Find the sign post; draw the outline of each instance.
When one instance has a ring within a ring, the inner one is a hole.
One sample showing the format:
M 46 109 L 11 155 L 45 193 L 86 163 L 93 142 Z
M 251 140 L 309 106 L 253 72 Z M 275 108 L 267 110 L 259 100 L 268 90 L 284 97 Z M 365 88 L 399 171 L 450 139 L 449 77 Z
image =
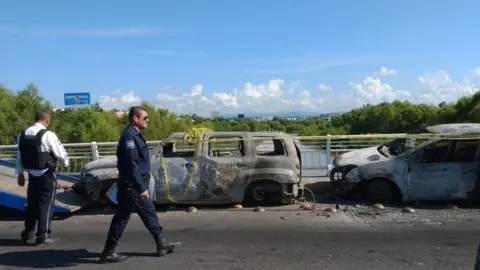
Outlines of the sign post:
M 82 92 L 80 93 L 65 93 L 64 96 L 64 104 L 65 106 L 76 107 L 82 107 L 86 105 L 91 105 L 90 94 L 89 92 Z

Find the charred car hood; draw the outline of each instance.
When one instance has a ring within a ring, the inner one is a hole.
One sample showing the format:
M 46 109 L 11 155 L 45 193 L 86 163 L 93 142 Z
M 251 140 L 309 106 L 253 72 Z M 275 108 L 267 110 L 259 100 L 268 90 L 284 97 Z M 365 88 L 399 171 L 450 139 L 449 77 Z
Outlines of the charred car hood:
M 373 146 L 375 147 L 370 147 L 362 149 L 351 151 L 343 154 L 334 159 L 334 166 L 338 167 L 342 167 L 348 165 L 358 165 L 356 166 L 367 164 L 372 162 L 376 162 L 383 161 L 391 159 L 384 156 L 379 153 L 377 149 L 380 146 Z
M 80 178 L 85 178 L 87 174 L 93 171 L 101 169 L 112 169 L 112 168 L 116 169 L 117 161 L 117 157 L 115 156 L 111 156 L 103 158 L 87 163 L 84 167 L 83 166 L 80 176 Z
M 367 164 L 365 164 L 356 168 L 360 176 L 365 177 L 373 175 L 387 174 L 391 174 L 392 172 L 392 168 L 394 164 L 395 160 L 393 159 L 387 159 L 380 162 L 375 162 Z

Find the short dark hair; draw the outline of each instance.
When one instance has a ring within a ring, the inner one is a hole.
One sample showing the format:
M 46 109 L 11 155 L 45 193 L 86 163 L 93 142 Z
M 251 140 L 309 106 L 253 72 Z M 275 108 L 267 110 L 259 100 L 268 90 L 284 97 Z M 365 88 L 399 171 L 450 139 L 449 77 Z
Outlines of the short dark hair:
M 148 112 L 147 111 L 144 107 L 138 106 L 134 106 L 130 108 L 128 118 L 129 116 L 129 121 L 132 121 L 134 117 L 135 116 L 139 116 L 142 111 Z
M 40 111 L 35 114 L 35 122 L 44 121 L 49 119 L 49 113 L 46 111 Z

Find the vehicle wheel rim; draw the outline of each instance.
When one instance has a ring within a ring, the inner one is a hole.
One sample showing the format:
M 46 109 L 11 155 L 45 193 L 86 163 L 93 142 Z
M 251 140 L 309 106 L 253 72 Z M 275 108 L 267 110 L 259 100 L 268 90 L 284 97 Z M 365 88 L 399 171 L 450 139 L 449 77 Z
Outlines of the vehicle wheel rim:
M 254 199 L 258 201 L 263 201 L 265 196 L 265 191 L 263 187 L 262 186 L 259 186 L 255 187 L 252 193 Z

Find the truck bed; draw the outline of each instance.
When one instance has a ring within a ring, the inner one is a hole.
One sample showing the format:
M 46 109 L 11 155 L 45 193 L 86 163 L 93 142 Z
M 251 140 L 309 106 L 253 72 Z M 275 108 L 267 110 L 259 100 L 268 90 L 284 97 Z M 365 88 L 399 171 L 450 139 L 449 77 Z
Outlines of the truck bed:
M 26 183 L 24 187 L 19 187 L 17 184 L 17 179 L 14 170 L 14 163 L 10 161 L 0 160 L 0 207 L 10 208 L 22 211 L 25 211 L 25 205 L 27 201 L 27 194 L 28 176 L 26 176 Z M 71 213 L 79 210 L 88 204 L 88 201 L 83 197 L 76 194 L 69 190 L 65 190 L 64 187 L 70 188 L 73 184 L 74 178 L 57 174 L 58 180 L 58 185 L 63 188 L 57 189 L 54 212 L 55 213 Z

